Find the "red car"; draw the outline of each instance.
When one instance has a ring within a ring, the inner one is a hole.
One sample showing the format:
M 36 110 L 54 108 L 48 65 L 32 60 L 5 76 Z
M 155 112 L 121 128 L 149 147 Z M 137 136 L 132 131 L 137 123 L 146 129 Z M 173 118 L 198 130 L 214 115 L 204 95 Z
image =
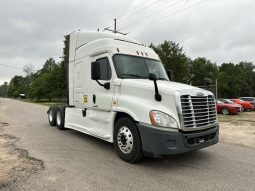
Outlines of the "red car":
M 234 114 L 238 113 L 242 111 L 242 107 L 240 105 L 236 104 L 232 104 L 224 103 L 218 100 L 217 99 L 217 103 L 216 105 L 217 109 L 217 113 L 221 113 L 225 115 Z
M 250 102 L 244 101 L 240 99 L 229 99 L 232 101 L 237 104 L 239 104 L 243 107 L 245 111 L 249 111 L 254 110 L 254 104 L 253 106 Z

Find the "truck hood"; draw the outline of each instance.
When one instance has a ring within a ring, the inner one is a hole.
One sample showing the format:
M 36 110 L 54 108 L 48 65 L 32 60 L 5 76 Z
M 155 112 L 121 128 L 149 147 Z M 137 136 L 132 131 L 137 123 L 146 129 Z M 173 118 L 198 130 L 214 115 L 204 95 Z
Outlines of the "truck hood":
M 183 91 L 187 90 L 187 92 L 191 90 L 196 91 L 204 91 L 209 92 L 209 91 L 189 85 L 180 83 L 162 80 L 158 80 L 157 83 L 158 85 L 159 93 L 163 94 L 167 94 L 174 95 L 176 91 Z M 126 87 L 130 87 L 134 88 L 147 90 L 155 92 L 154 86 L 154 82 L 150 80 L 146 79 L 122 79 L 121 85 L 123 88 Z

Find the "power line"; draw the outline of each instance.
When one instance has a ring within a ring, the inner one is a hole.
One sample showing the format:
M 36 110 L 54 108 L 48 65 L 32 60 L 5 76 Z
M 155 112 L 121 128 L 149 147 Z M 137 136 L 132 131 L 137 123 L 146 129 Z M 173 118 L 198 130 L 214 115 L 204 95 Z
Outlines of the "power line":
M 149 4 L 145 4 L 152 1 L 154 0 L 148 0 L 145 2 L 143 2 L 137 5 L 137 6 L 135 7 L 140 9 L 136 9 L 130 12 L 129 12 L 125 15 L 117 17 L 116 19 L 120 20 L 119 22 L 117 23 L 124 23 L 122 22 L 124 21 L 119 19 L 123 19 L 123 17 L 125 21 L 127 18 L 136 14 L 141 10 L 144 10 L 150 7 L 151 7 L 157 3 L 161 1 L 159 0 L 157 0 L 148 5 Z M 102 30 L 107 30 L 113 26 L 115 25 L 111 22 L 113 21 L 109 22 L 106 26 L 105 28 L 104 26 Z M 139 6 L 143 5 L 142 6 L 142 7 Z M 144 6 L 145 5 L 145 8 Z
M 160 22 L 157 23 L 168 20 L 170 16 L 171 17 L 172 17 L 180 13 L 185 11 L 186 10 L 190 9 L 203 3 L 208 0 L 203 0 L 199 1 L 199 2 L 186 7 L 174 13 L 175 14 L 168 15 L 168 18 L 158 21 Z M 144 24 L 139 26 L 138 26 L 133 29 L 132 31 L 128 32 L 128 34 L 132 33 L 140 29 Z M 150 25 L 159 20 L 160 19 L 155 19 L 154 21 L 149 23 L 145 23 L 146 25 Z
M 109 21 L 108 24 L 104 25 L 106 27 L 102 27 L 103 29 L 107 28 L 107 29 L 111 27 L 112 25 L 113 27 L 113 23 L 111 19 L 110 23 Z M 136 7 L 139 7 L 140 5 L 144 5 L 144 3 L 147 3 L 153 0 L 148 0 L 145 2 L 143 2 L 137 5 Z M 123 18 L 131 14 L 129 13 L 131 12 L 127 13 L 126 15 L 120 16 L 115 19 L 118 19 Z
M 163 12 L 170 8 L 175 6 L 183 2 L 184 1 L 186 0 L 180 0 L 176 2 L 171 4 L 170 5 L 163 8 L 154 12 L 151 14 L 147 16 L 145 16 L 147 17 L 143 19 L 142 18 L 140 22 L 132 23 L 128 25 L 127 25 L 120 29 L 121 30 L 125 29 L 126 28 L 134 25 L 134 26 L 138 24 L 142 23 L 146 20 L 144 19 L 147 19 L 152 16 Z
M 23 68 L 13 66 L 3 65 L 5 64 L 0 64 L 0 66 L 1 66 L 14 69 L 18 69 L 21 70 L 19 69 L 23 70 Z
M 107 25 L 104 26 L 107 26 L 102 28 L 104 29 L 105 28 L 109 28 L 113 25 L 112 20 L 110 23 L 109 21 Z
M 11 66 L 3 64 L 0 64 L 0 66 L 1 66 L 13 69 L 22 70 L 23 70 L 23 67 L 19 67 Z M 41 70 L 39 69 L 33 69 L 36 71 Z
M 159 2 L 160 2 L 160 0 L 156 0 L 156 1 L 144 7 L 145 6 L 140 7 L 139 9 L 135 10 L 132 12 L 132 11 L 128 13 L 125 15 L 119 17 L 116 19 L 120 19 L 123 18 L 121 19 L 126 18 L 132 16 L 133 16 L 138 13 L 142 10 L 143 11 L 151 7 Z M 145 5 L 147 4 L 142 4 L 142 3 L 136 6 L 139 7 L 141 5 Z M 152 0 L 149 0 L 144 3 L 147 3 L 151 1 Z M 122 21 L 123 23 L 123 20 Z

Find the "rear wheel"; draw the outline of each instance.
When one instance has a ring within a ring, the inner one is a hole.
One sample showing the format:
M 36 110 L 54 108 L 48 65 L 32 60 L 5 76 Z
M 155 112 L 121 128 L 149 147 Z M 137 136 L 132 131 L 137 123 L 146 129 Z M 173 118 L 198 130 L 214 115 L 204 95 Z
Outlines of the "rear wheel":
M 135 124 L 130 118 L 125 117 L 118 120 L 115 125 L 114 132 L 114 146 L 117 153 L 121 159 L 127 162 L 131 163 L 135 163 L 139 161 L 142 157 L 143 155 L 141 143 L 139 135 L 139 133 Z
M 227 115 L 231 114 L 230 113 L 229 109 L 225 107 L 222 109 L 222 114 Z
M 59 107 L 57 108 L 56 119 L 56 123 L 57 127 L 59 130 L 63 130 L 65 129 L 64 125 L 65 117 L 65 109 L 63 107 Z
M 56 126 L 56 118 L 57 108 L 53 106 L 51 106 L 48 111 L 47 114 L 48 112 L 48 120 L 50 125 L 52 126 Z

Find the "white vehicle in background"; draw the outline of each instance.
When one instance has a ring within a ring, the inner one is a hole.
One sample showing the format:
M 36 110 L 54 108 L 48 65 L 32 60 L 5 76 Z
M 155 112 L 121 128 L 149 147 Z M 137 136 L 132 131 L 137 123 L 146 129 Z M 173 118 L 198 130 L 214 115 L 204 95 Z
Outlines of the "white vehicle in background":
M 126 36 L 114 34 L 98 32 L 80 32 L 72 32 L 68 37 L 69 41 L 69 56 L 68 71 L 69 91 L 68 104 L 64 107 L 50 107 L 48 113 L 49 121 L 51 125 L 56 125 L 61 130 L 67 128 L 76 130 L 99 138 L 114 144 L 116 151 L 120 158 L 128 162 L 133 163 L 139 161 L 143 155 L 149 156 L 158 157 L 187 152 L 217 144 L 219 130 L 216 113 L 216 106 L 215 99 L 212 93 L 202 89 L 187 85 L 170 81 L 164 68 L 158 56 L 153 50 Z

